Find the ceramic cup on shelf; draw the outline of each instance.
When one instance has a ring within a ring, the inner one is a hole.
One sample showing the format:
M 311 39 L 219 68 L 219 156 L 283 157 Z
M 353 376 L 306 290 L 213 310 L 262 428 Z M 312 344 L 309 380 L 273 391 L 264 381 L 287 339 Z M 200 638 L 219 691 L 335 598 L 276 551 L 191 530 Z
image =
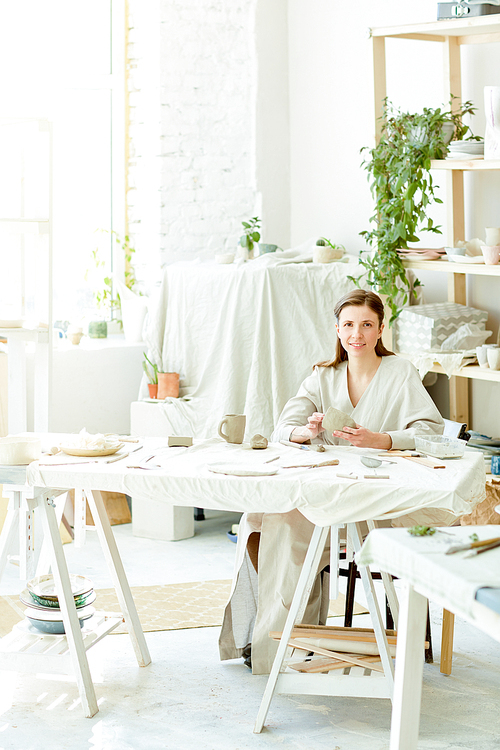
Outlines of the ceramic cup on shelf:
M 179 374 L 174 372 L 158 372 L 158 382 L 157 399 L 162 400 L 166 398 L 177 398 L 179 395 Z
M 500 475 L 500 455 L 493 455 L 491 459 L 491 471 L 492 475 Z
M 493 246 L 500 245 L 500 228 L 489 227 L 485 228 L 486 244 L 488 246 Z
M 500 347 L 491 347 L 486 350 L 487 354 L 487 358 L 490 369 L 495 370 L 500 370 Z
M 218 425 L 218 433 L 226 442 L 236 444 L 242 444 L 244 436 L 246 421 L 246 416 L 239 414 L 226 414 Z M 225 427 L 225 431 L 221 428 Z
M 487 356 L 487 350 L 485 346 L 481 345 L 476 347 L 476 354 L 479 366 L 482 367 L 488 367 Z
M 482 247 L 482 253 L 484 258 L 485 264 L 490 265 L 495 265 L 499 263 L 500 257 L 500 245 L 490 246 L 486 245 Z

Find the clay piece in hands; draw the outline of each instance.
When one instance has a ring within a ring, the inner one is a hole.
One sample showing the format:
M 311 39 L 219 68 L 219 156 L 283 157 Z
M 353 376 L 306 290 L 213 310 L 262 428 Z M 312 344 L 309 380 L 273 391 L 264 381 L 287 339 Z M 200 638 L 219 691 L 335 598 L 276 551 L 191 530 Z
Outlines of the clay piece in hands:
M 347 414 L 333 407 L 329 407 L 322 421 L 323 428 L 329 432 L 342 431 L 345 426 L 356 428 L 356 424 L 352 418 Z
M 252 449 L 259 450 L 267 448 L 268 444 L 268 440 L 263 436 L 258 433 L 251 438 L 250 442 L 250 446 Z

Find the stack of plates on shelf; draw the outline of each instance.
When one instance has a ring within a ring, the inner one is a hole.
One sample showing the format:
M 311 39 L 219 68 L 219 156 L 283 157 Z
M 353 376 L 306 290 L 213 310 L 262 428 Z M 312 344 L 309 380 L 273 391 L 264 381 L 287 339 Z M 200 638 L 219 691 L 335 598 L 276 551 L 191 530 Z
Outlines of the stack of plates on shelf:
M 484 158 L 484 141 L 452 141 L 448 146 L 448 153 L 446 158 L 461 159 L 467 160 Z
M 29 607 L 25 611 L 25 616 L 33 627 L 45 633 L 56 634 L 61 634 L 65 633 L 64 625 L 57 595 L 55 591 L 55 584 L 52 574 L 38 576 L 27 583 L 27 587 L 20 595 L 21 602 Z M 70 575 L 71 588 L 81 628 L 85 621 L 94 614 L 95 610 L 91 605 L 95 600 L 96 596 L 92 582 L 83 576 L 77 575 Z
M 397 251 L 400 257 L 404 259 L 433 260 L 437 260 L 446 255 L 444 247 L 442 248 L 411 248 L 401 249 Z

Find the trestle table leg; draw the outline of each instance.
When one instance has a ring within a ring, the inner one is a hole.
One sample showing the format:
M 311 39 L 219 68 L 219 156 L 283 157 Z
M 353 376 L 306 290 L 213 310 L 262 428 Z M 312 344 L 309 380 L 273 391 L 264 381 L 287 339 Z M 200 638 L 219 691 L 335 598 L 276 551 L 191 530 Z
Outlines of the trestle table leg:
M 394 666 L 390 653 L 384 625 L 382 619 L 370 570 L 367 566 L 360 568 L 360 575 L 363 583 L 369 611 L 371 615 L 373 627 L 386 679 L 388 681 L 389 691 L 391 695 L 393 690 L 394 672 Z M 347 526 L 348 534 L 351 538 L 355 553 L 359 552 L 363 542 L 359 524 L 350 522 Z
M 1 579 L 7 563 L 9 551 L 12 549 L 14 539 L 17 533 L 19 526 L 19 509 L 15 507 L 15 500 L 12 496 L 9 501 L 9 505 L 3 527 L 0 536 L 0 579 Z
M 85 716 L 90 718 L 97 713 L 98 707 L 76 609 L 62 543 L 59 532 L 59 527 L 53 507 L 53 500 L 44 494 L 39 496 L 38 505 L 41 514 L 45 537 L 50 540 L 50 548 L 51 566 L 62 615 L 68 644 Z
M 390 750 L 416 750 L 417 746 L 420 715 L 424 653 L 424 645 L 427 609 L 427 599 L 406 583 L 401 598 L 401 614 L 397 648 L 395 681 L 391 727 Z
M 103 501 L 102 495 L 99 491 L 93 490 L 86 493 L 95 526 L 112 579 L 139 665 L 146 666 L 151 663 L 151 658 L 123 566 Z
M 278 648 L 266 686 L 254 728 L 254 733 L 260 733 L 264 725 L 286 654 L 289 649 L 288 643 L 293 629 L 297 621 L 302 620 L 309 597 L 311 592 L 330 528 L 315 526 L 286 621 Z

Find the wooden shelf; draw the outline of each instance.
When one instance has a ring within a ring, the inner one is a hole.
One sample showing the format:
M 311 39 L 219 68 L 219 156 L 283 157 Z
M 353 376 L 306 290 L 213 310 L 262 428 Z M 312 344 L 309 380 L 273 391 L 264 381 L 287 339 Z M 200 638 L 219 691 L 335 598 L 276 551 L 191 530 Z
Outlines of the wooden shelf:
M 457 274 L 463 274 L 500 277 L 500 264 L 496 265 L 461 263 L 456 263 L 452 261 L 444 260 L 404 260 L 403 265 L 407 268 L 418 270 L 426 270 Z
M 492 370 L 488 368 L 482 368 L 477 365 L 467 365 L 456 370 L 452 375 L 475 380 L 490 381 L 488 382 L 500 383 L 500 371 Z M 436 362 L 432 368 L 432 372 L 441 374 L 445 374 L 445 370 L 438 364 Z
M 372 37 L 384 37 L 444 42 L 447 37 L 456 37 L 458 44 L 485 43 L 499 40 L 491 37 L 500 37 L 500 14 L 491 14 L 491 15 L 451 20 L 436 21 L 422 24 L 416 24 L 391 27 L 371 28 L 370 32 Z
M 455 159 L 448 159 L 444 160 L 431 160 L 431 169 L 455 171 L 491 171 L 500 170 L 500 160 L 495 160 L 473 159 L 469 160 Z

